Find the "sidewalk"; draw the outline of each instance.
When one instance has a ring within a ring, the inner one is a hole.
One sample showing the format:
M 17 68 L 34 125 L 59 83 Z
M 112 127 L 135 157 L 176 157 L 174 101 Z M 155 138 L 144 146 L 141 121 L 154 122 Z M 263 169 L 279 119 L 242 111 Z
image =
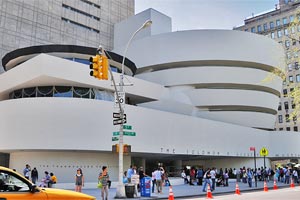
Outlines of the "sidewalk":
M 202 186 L 192 186 L 185 184 L 184 186 L 182 179 L 173 179 L 169 180 L 171 181 L 173 191 L 175 199 L 182 199 L 186 197 L 201 197 L 206 196 L 206 192 L 202 192 Z M 214 195 L 221 194 L 227 194 L 225 193 L 233 194 L 235 193 L 235 189 L 236 183 L 233 179 L 229 181 L 229 186 L 227 187 L 216 187 L 215 191 L 211 193 Z M 246 192 L 255 191 L 263 191 L 264 182 L 259 181 L 257 184 L 257 188 L 255 187 L 255 183 L 253 183 L 253 187 L 249 188 L 248 184 L 243 183 L 239 183 L 239 188 L 241 192 L 242 193 L 248 191 Z M 169 187 L 165 186 L 167 187 L 163 187 L 163 194 L 151 193 L 151 197 L 142 197 L 138 196 L 133 199 L 168 199 L 169 193 Z M 101 194 L 100 190 L 95 188 L 96 189 L 83 189 L 83 193 L 85 193 L 94 196 L 99 200 L 101 199 Z M 114 199 L 114 197 L 116 193 L 116 189 L 117 188 L 113 187 L 109 190 L 109 198 L 110 200 Z M 277 183 L 277 185 L 279 189 L 285 187 L 290 187 L 290 185 L 281 183 Z M 269 191 L 273 189 L 273 181 L 271 181 L 267 183 Z M 295 185 L 295 187 L 299 187 L 299 185 Z

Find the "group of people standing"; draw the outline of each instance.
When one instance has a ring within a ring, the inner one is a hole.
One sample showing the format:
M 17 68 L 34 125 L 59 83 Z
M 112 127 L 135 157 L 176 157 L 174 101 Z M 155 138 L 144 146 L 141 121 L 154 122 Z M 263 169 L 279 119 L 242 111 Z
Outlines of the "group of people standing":
M 48 171 L 46 171 L 44 172 L 45 176 L 41 179 L 41 183 L 38 185 L 41 187 L 46 187 L 51 188 L 55 186 L 53 185 L 57 183 L 57 178 L 51 171 L 50 175 Z M 26 164 L 25 169 L 24 167 L 23 173 L 24 177 L 30 180 L 30 176 L 31 177 L 31 181 L 35 184 L 37 183 L 39 176 L 38 171 L 35 166 L 31 171 L 31 168 L 29 164 Z
M 107 200 L 108 198 L 109 193 L 108 192 L 111 183 L 108 171 L 108 167 L 107 166 L 103 166 L 101 171 L 98 176 L 98 182 L 101 182 L 101 188 L 100 186 L 102 200 Z M 78 168 L 76 172 L 75 179 L 75 191 L 78 192 L 82 192 L 82 187 L 84 187 L 85 179 L 84 181 L 84 176 L 81 168 Z
M 166 185 L 170 185 L 170 182 L 168 178 L 167 173 L 162 166 L 157 167 L 159 168 L 154 169 L 151 175 L 152 189 L 152 193 L 156 192 L 155 191 L 155 187 L 158 194 L 162 194 L 163 186 Z M 134 175 L 138 175 L 139 179 L 139 183 L 137 183 L 138 191 L 140 191 L 140 184 L 139 184 L 145 176 L 149 176 L 144 172 L 143 167 L 140 167 L 137 172 L 136 166 L 130 165 L 129 169 L 124 173 L 124 177 L 123 182 L 126 183 L 133 183 L 132 177 L 133 179 Z

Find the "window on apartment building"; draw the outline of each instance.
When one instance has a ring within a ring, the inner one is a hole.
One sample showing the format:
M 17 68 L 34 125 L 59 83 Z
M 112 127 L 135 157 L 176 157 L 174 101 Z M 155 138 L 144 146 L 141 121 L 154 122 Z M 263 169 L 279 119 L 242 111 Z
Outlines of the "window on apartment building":
M 268 30 L 268 26 L 266 22 L 265 24 L 263 24 L 264 31 L 267 31 Z
M 286 85 L 286 79 L 283 80 L 283 85 Z
M 270 22 L 270 29 L 274 29 L 274 22 Z
M 290 92 L 293 92 L 294 90 L 294 88 L 290 88 Z
M 294 58 L 298 58 L 298 52 L 296 50 L 294 53 L 293 51 Z
M 292 44 L 293 46 L 296 45 L 296 40 L 294 39 L 292 39 Z M 296 51 L 295 53 L 297 53 Z
M 290 131 L 290 127 L 286 127 L 286 131 Z
M 283 123 L 282 115 L 278 115 L 278 121 L 279 123 Z
M 292 71 L 293 67 L 291 63 L 289 64 L 288 65 L 288 71 Z
M 289 108 L 288 102 L 284 102 L 284 106 L 285 110 L 288 110 Z
M 293 83 L 293 76 L 291 76 L 293 75 L 289 76 L 289 82 L 292 83 Z
M 291 58 L 291 54 L 292 53 L 288 52 L 286 54 L 287 59 L 290 59 Z
M 271 32 L 271 38 L 274 39 L 275 37 L 275 33 L 273 32 Z
M 298 73 L 296 76 L 296 82 L 300 82 L 300 75 Z
M 295 27 L 293 25 L 291 28 L 291 33 L 294 34 L 295 32 Z
M 298 62 L 295 62 L 294 65 L 295 65 L 295 69 L 298 70 L 299 69 L 299 65 Z
M 280 23 L 280 19 L 279 19 L 277 20 L 276 21 L 276 25 L 278 28 L 281 24 Z
M 295 104 L 294 101 L 291 101 L 291 106 L 293 110 L 295 108 Z
M 281 30 L 278 30 L 277 32 L 277 36 L 278 38 L 282 37 L 282 33 Z
M 287 95 L 287 89 L 283 89 L 283 96 L 286 97 Z
M 296 131 L 298 131 L 298 127 L 296 125 L 294 128 L 294 131 L 298 132 Z
M 278 111 L 282 110 L 282 106 L 280 101 L 279 103 L 278 107 Z
M 279 128 L 279 131 L 283 131 L 283 128 Z
M 285 46 L 286 48 L 290 47 L 290 41 L 289 40 L 285 40 Z
M 293 120 L 294 122 L 297 121 L 297 116 L 293 116 Z
M 285 25 L 289 22 L 287 22 L 287 18 L 285 18 L 287 17 L 283 18 L 283 25 Z
M 289 16 L 290 23 L 291 22 L 295 21 L 294 20 L 294 16 L 293 15 Z
M 255 33 L 256 32 L 255 27 L 252 27 L 251 30 L 252 33 Z
M 261 25 L 258 25 L 257 27 L 257 31 L 260 32 L 262 31 Z
M 284 30 L 284 35 L 286 35 L 287 37 L 288 33 L 288 29 L 286 27 Z
M 286 114 L 285 116 L 285 120 L 286 122 L 290 122 L 289 114 Z

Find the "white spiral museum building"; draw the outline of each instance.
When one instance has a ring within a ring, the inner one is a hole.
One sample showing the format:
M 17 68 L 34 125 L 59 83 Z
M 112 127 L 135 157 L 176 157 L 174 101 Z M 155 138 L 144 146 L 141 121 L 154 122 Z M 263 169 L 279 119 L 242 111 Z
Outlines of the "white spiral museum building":
M 110 64 L 118 84 L 123 52 L 126 44 L 134 31 L 147 19 L 154 21 L 151 27 L 140 32 L 132 42 L 127 52 L 125 66 L 125 82 L 132 86 L 125 86 L 127 124 L 132 126 L 132 131 L 137 132 L 135 137 L 125 136 L 124 140 L 126 144 L 130 144 L 132 152 L 124 157 L 124 171 L 131 163 L 140 166 L 144 166 L 149 172 L 159 163 L 163 163 L 170 172 L 174 173 L 184 166 L 189 165 L 208 167 L 236 168 L 243 166 L 254 167 L 253 154 L 248 148 L 253 147 L 257 148 L 258 166 L 262 166 L 262 160 L 258 152 L 263 147 L 268 148 L 267 166 L 274 160 L 300 157 L 299 135 L 292 132 L 273 131 L 282 82 L 278 76 L 271 83 L 262 81 L 272 70 L 284 68 L 284 53 L 281 45 L 266 37 L 244 32 L 224 30 L 198 30 L 171 32 L 171 19 L 152 8 L 115 25 L 115 47 L 111 53 Z M 89 76 L 88 58 L 97 50 L 93 48 L 65 45 L 47 45 L 18 49 L 7 54 L 2 61 L 6 72 L 0 75 L 0 124 L 1 138 L 0 142 L 1 162 L 21 172 L 27 163 L 41 171 L 47 170 L 55 173 L 62 182 L 72 182 L 76 168 L 82 168 L 88 182 L 92 183 L 103 165 L 108 165 L 112 181 L 117 180 L 118 166 L 118 155 L 112 152 L 112 132 L 117 131 L 119 127 L 112 124 L 112 113 L 118 111 L 114 106 L 114 89 L 109 81 L 100 81 Z M 283 137 L 294 138 L 283 141 Z

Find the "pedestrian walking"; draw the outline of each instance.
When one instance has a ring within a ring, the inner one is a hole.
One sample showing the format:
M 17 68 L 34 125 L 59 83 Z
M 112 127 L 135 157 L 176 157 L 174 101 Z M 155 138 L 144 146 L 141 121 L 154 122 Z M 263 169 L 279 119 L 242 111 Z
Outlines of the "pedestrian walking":
M 202 190 L 204 192 L 206 192 L 206 187 L 208 183 L 211 189 L 211 182 L 210 181 L 211 177 L 210 173 L 210 169 L 208 168 L 205 173 L 203 179 L 204 177 L 204 182 Z
M 252 186 L 253 172 L 252 171 L 249 167 L 247 170 L 247 174 L 248 184 L 251 189 Z
M 38 180 L 38 171 L 35 166 L 34 168 L 31 172 L 31 179 L 34 184 L 36 184 L 36 183 Z
M 29 180 L 30 173 L 31 169 L 29 164 L 26 164 L 26 165 L 23 171 L 23 174 L 25 177 L 26 178 Z
M 102 172 L 100 173 L 98 178 L 101 183 L 102 183 L 101 194 L 102 200 L 108 200 L 108 188 L 109 190 L 108 185 L 109 177 L 108 170 L 107 166 L 103 166 L 102 168 Z

